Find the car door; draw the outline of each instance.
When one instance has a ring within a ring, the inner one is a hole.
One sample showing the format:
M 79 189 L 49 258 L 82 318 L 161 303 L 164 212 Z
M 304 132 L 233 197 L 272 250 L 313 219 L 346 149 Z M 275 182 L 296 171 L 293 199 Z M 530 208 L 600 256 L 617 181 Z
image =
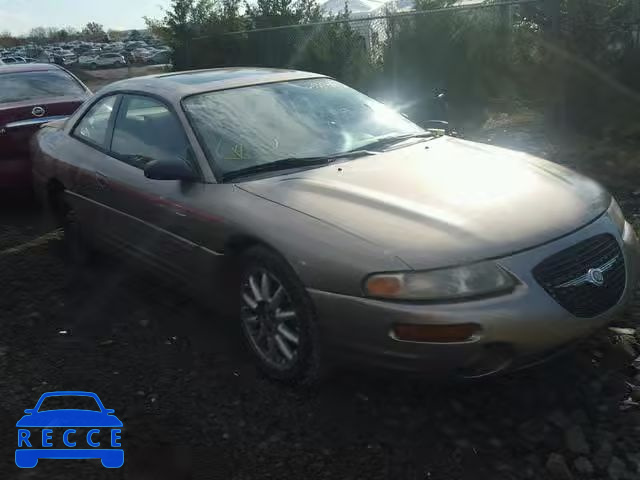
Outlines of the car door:
M 99 203 L 102 192 L 101 178 L 97 174 L 97 168 L 104 160 L 120 97 L 116 95 L 108 95 L 97 100 L 84 114 L 74 127 L 71 133 L 71 144 L 66 147 L 61 145 L 61 154 L 68 156 L 67 163 L 75 167 L 68 167 L 68 174 L 71 187 L 67 189 L 69 200 L 82 223 L 89 226 L 88 233 L 94 237 L 94 241 L 101 243 L 110 241 L 112 234 L 105 226 L 106 215 L 103 206 Z
M 190 219 L 183 206 L 202 194 L 206 184 L 197 182 L 187 184 L 178 180 L 155 180 L 145 177 L 144 168 L 147 162 L 155 160 L 175 160 L 188 161 L 189 144 L 181 124 L 173 111 L 164 103 L 154 98 L 133 94 L 123 95 L 114 122 L 109 152 L 95 171 L 102 185 L 99 200 L 104 206 L 108 217 L 105 224 L 122 248 L 158 268 L 188 280 L 197 276 L 203 268 L 202 251 L 192 238 Z

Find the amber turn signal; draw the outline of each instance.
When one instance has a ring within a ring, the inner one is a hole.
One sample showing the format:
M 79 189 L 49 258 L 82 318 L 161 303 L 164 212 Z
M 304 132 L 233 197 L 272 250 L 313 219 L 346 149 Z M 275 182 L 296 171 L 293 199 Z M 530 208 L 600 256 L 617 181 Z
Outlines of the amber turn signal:
M 394 326 L 393 331 L 394 337 L 399 340 L 417 342 L 446 343 L 452 343 L 463 342 L 471 340 L 481 329 L 480 325 L 472 324 L 438 325 L 418 325 L 400 324 Z
M 402 287 L 402 281 L 398 276 L 390 275 L 386 275 L 384 276 L 373 276 L 367 281 L 366 288 L 368 294 L 375 297 L 386 298 L 393 297 L 399 293 Z

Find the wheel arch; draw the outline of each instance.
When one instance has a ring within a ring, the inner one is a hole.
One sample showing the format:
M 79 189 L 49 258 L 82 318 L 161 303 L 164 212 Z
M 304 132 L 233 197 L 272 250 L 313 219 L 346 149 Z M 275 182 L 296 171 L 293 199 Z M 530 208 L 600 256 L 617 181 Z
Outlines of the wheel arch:
M 53 177 L 48 179 L 46 183 L 46 191 L 47 195 L 56 195 L 62 193 L 65 189 L 64 184 L 57 177 Z
M 66 213 L 65 211 L 64 192 L 66 189 L 62 181 L 56 177 L 52 177 L 47 180 L 44 186 L 43 194 L 43 206 L 53 217 L 57 222 Z
M 278 250 L 262 239 L 252 235 L 242 234 L 238 234 L 230 237 L 224 244 L 224 253 L 232 258 L 239 258 L 249 249 L 257 246 L 261 246 L 269 249 L 275 252 L 279 253 Z
M 296 264 L 286 255 L 282 251 L 275 247 L 269 242 L 256 236 L 249 234 L 237 234 L 230 237 L 224 244 L 225 270 L 227 274 L 232 272 L 239 273 L 242 267 L 242 260 L 245 253 L 255 247 L 261 247 L 271 252 L 282 259 L 297 276 L 302 280 L 301 274 L 296 267 Z

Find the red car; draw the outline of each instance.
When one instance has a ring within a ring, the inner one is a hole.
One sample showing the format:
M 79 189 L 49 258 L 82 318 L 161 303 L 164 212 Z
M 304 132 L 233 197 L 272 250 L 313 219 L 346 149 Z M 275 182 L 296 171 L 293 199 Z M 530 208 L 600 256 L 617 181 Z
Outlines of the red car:
M 29 150 L 29 140 L 33 133 L 44 123 L 65 118 L 74 112 L 92 93 L 78 78 L 59 66 L 50 64 L 23 64 L 0 66 L 0 192 L 15 191 L 21 192 L 29 189 L 31 184 L 31 164 Z

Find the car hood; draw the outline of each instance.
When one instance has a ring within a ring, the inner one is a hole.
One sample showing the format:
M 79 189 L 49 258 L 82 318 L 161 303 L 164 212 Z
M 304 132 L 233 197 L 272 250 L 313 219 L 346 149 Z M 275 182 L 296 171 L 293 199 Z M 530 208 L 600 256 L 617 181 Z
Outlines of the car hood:
M 610 195 L 595 182 L 556 164 L 523 153 L 448 137 L 442 137 L 379 154 L 315 169 L 241 183 L 240 188 L 318 219 L 382 247 L 387 254 L 396 255 L 414 269 L 434 268 L 499 257 L 530 248 L 568 234 L 600 216 L 607 208 L 611 200 Z
M 21 427 L 121 427 L 123 424 L 117 417 L 96 411 L 60 410 L 51 410 L 23 416 L 17 423 L 16 426 Z

